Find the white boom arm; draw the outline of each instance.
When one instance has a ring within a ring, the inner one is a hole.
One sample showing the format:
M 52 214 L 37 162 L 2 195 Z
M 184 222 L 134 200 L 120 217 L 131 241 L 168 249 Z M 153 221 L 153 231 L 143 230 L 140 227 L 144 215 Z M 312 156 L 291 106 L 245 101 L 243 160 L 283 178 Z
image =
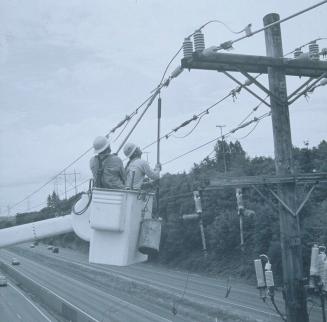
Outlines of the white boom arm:
M 12 227 L 0 230 L 0 247 L 4 247 L 35 240 L 70 232 L 73 231 L 72 220 L 72 215 L 68 215 L 66 216 L 58 217 L 17 226 Z

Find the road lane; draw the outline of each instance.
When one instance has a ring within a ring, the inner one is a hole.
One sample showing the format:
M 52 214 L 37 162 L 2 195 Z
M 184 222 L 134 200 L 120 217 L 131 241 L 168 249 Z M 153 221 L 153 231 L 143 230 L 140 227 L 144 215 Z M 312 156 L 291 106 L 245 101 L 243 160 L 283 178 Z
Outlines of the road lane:
M 7 287 L 0 287 L 0 321 L 3 322 L 48 322 L 57 321 L 47 313 L 43 312 L 39 307 L 22 292 L 19 288 L 9 281 Z
M 225 298 L 226 290 L 226 284 L 223 279 L 206 277 L 195 274 L 190 274 L 185 297 L 200 303 L 210 303 L 219 307 L 225 308 L 242 315 L 246 315 L 256 318 L 263 318 L 269 321 L 280 321 L 280 319 L 272 307 L 270 303 L 263 303 L 259 297 L 257 290 L 255 288 L 239 282 L 233 282 L 232 286 L 232 290 L 228 298 Z M 30 249 L 23 245 L 22 248 L 26 250 L 24 255 L 29 256 L 36 254 L 41 254 L 50 260 L 55 258 L 61 261 L 78 265 L 82 268 L 87 268 L 99 272 L 106 272 L 112 275 L 116 275 L 130 280 L 135 281 L 161 289 L 165 290 L 175 295 L 182 294 L 185 284 L 187 274 L 184 272 L 163 269 L 150 264 L 138 264 L 127 267 L 119 267 L 93 264 L 89 264 L 87 256 L 68 249 L 60 249 L 60 254 L 52 254 L 43 244 L 34 249 Z M 311 312 L 311 321 L 317 322 L 321 322 L 321 311 L 316 305 Z M 284 307 L 283 302 L 279 293 L 277 300 L 278 305 L 282 311 Z
M 201 276 L 190 274 L 189 281 L 185 294 L 185 298 L 204 304 L 209 304 L 226 309 L 228 308 L 233 312 L 243 316 L 250 316 L 254 318 L 265 318 L 270 321 L 275 322 L 280 321 L 280 318 L 269 304 L 263 303 L 260 299 L 256 290 L 246 290 L 244 285 L 240 288 L 234 287 L 229 298 L 225 299 L 226 289 L 226 285 L 222 284 L 221 280 L 216 281 L 211 278 L 202 277 L 204 284 L 201 280 Z M 126 267 L 118 267 L 94 264 L 90 264 L 79 255 L 75 256 L 73 252 L 67 252 L 61 249 L 60 255 L 50 253 L 45 247 L 39 246 L 38 249 L 33 249 L 32 252 L 36 253 L 40 252 L 49 259 L 56 258 L 63 261 L 98 271 L 117 275 L 132 281 L 137 281 L 146 285 L 150 285 L 167 291 L 173 294 L 181 296 L 185 288 L 186 274 L 178 272 L 175 276 L 171 270 L 166 274 L 162 271 L 154 269 L 148 268 L 143 264 L 139 264 Z M 75 257 L 79 258 L 79 261 L 72 259 Z M 26 249 L 26 255 L 30 249 Z
M 71 303 L 82 309 L 100 321 L 115 321 L 156 322 L 169 322 L 171 321 L 169 312 L 161 310 L 160 308 L 147 308 L 146 302 L 144 308 L 117 297 L 84 282 L 82 278 L 78 280 L 59 273 L 59 272 L 33 262 L 23 257 L 15 255 L 21 262 L 20 266 L 15 267 L 16 270 L 22 273 L 58 294 Z M 8 262 L 10 261 L 12 254 L 3 251 L 1 258 Z M 186 321 L 178 318 L 174 321 Z

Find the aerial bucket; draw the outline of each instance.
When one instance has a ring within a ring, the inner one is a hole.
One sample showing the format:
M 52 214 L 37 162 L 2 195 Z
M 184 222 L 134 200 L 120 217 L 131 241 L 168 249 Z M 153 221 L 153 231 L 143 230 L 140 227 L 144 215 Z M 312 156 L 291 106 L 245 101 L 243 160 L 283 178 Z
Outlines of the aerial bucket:
M 89 261 L 92 263 L 123 266 L 145 261 L 147 260 L 147 256 L 138 251 L 138 242 L 142 220 L 151 218 L 153 194 L 145 193 L 140 193 L 140 191 L 132 190 L 104 189 L 97 188 L 93 190 L 92 202 L 90 206 L 90 224 L 92 231 L 90 242 L 90 246 Z
M 142 220 L 141 224 L 138 250 L 142 253 L 148 255 L 152 255 L 156 254 L 159 250 L 160 241 L 161 235 L 161 220 L 157 219 L 149 218 Z

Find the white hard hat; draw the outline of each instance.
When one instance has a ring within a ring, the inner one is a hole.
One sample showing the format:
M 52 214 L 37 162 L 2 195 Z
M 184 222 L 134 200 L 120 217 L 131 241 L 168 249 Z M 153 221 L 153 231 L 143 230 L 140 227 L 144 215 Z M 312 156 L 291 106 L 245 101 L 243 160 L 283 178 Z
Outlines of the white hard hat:
M 126 157 L 130 158 L 138 147 L 133 143 L 127 143 L 124 147 L 123 151 Z
M 102 136 L 97 136 L 99 137 L 96 137 L 93 143 L 94 153 L 98 154 L 99 153 L 103 152 L 105 150 L 109 147 L 110 147 L 110 143 L 108 139 L 106 137 Z

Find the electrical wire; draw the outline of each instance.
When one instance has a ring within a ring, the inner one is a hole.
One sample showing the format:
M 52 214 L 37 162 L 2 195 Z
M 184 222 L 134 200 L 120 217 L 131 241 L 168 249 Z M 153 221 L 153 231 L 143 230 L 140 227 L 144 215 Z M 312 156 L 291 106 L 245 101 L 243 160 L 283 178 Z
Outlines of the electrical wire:
M 228 98 L 232 96 L 234 97 L 235 93 L 239 93 L 243 87 L 247 86 L 249 85 L 247 81 L 240 85 L 238 86 L 232 90 L 227 94 L 208 107 L 199 112 L 199 113 L 195 115 L 191 118 L 185 121 L 167 133 L 161 136 L 160 139 L 161 140 L 164 138 L 168 139 L 171 136 L 183 127 L 184 127 L 193 121 L 198 120 L 198 118 L 201 118 L 209 113 L 210 110 L 227 99 Z M 157 140 L 156 140 L 141 148 L 144 150 L 148 148 L 157 143 Z
M 204 28 L 208 25 L 212 23 L 217 23 L 221 24 L 226 27 L 229 31 L 235 34 L 237 34 L 242 33 L 245 29 L 245 28 L 238 32 L 234 31 L 225 23 L 219 20 L 210 20 L 202 25 L 192 33 L 185 37 L 185 38 L 189 38 L 193 36 L 194 35 L 196 31 L 202 30 Z M 175 59 L 181 51 L 183 48 L 183 46 L 181 46 L 173 56 L 167 65 L 164 70 L 164 72 L 161 78 L 158 86 L 160 86 L 161 85 L 170 66 Z
M 256 123 L 255 124 L 251 130 L 244 136 L 240 138 L 237 138 L 237 140 L 242 140 L 246 138 L 255 130 L 259 123 L 259 121 Z
M 47 202 L 43 202 L 30 208 L 30 210 L 32 210 L 39 207 L 43 205 L 47 205 Z M 89 179 L 87 179 L 77 185 L 76 184 L 76 188 L 79 187 L 89 181 Z M 75 186 L 71 187 L 73 188 L 67 190 L 66 193 L 71 192 L 69 191 L 75 190 Z M 64 194 L 62 194 L 58 196 L 59 198 L 64 196 Z
M 326 40 L 327 38 L 323 38 L 319 37 L 320 38 L 317 38 L 306 43 L 297 47 L 293 50 L 285 54 L 284 55 L 283 57 L 287 56 L 295 52 L 296 50 L 301 49 L 307 46 L 312 43 L 317 42 L 315 41 Z
M 173 135 L 174 138 L 181 139 L 185 138 L 192 134 L 195 129 L 196 129 L 199 124 L 201 120 L 204 115 L 200 116 L 202 117 L 199 117 L 197 122 L 190 131 L 186 134 L 182 136 L 179 136 Z
M 232 47 L 233 44 L 259 33 L 278 24 L 281 24 L 300 15 L 305 13 L 322 5 L 327 3 L 327 0 L 325 0 L 320 2 L 305 9 L 299 11 L 283 19 L 274 22 L 265 26 L 264 27 L 252 32 L 246 33 L 246 35 L 241 37 L 234 40 L 227 41 L 219 45 L 216 49 L 216 51 L 224 49 L 228 49 Z
M 164 162 L 162 165 L 165 165 L 170 163 L 187 155 L 204 147 L 214 142 L 223 137 L 226 138 L 229 136 L 242 128 L 246 127 L 255 122 L 258 122 L 262 120 L 262 119 L 271 115 L 270 111 L 269 113 L 266 113 L 257 118 L 256 116 L 253 120 L 252 120 L 237 127 L 222 135 L 218 136 L 213 139 L 198 146 L 190 150 L 171 159 Z
M 253 32 L 248 33 L 244 36 L 234 40 L 227 42 L 231 45 L 244 39 L 254 35 L 267 29 L 277 24 L 280 24 L 295 17 L 315 8 L 323 4 L 327 3 L 327 0 L 318 3 L 305 9 L 295 13 L 281 20 L 279 20 L 264 27 Z M 56 175 L 49 180 L 34 191 L 21 200 L 9 208 L 12 209 L 16 207 L 49 184 L 71 166 L 81 159 L 84 156 L 92 150 L 92 147 L 88 149 L 62 170 Z M 112 133 L 114 133 L 116 129 L 120 127 L 132 117 L 136 115 L 139 109 L 155 95 L 151 95 L 139 106 L 137 108 L 130 116 L 126 118 L 115 126 L 106 136 L 107 137 Z M 181 46 L 172 58 L 166 67 L 158 87 L 162 86 L 162 82 L 166 74 L 169 67 L 173 61 L 175 59 L 182 49 Z M 218 22 L 226 25 L 220 21 L 216 20 L 212 20 L 203 25 L 200 29 L 204 28 L 206 26 L 210 23 L 214 22 Z M 217 49 L 217 50 L 221 49 L 225 49 L 222 43 Z M 193 33 L 189 37 L 195 34 Z

